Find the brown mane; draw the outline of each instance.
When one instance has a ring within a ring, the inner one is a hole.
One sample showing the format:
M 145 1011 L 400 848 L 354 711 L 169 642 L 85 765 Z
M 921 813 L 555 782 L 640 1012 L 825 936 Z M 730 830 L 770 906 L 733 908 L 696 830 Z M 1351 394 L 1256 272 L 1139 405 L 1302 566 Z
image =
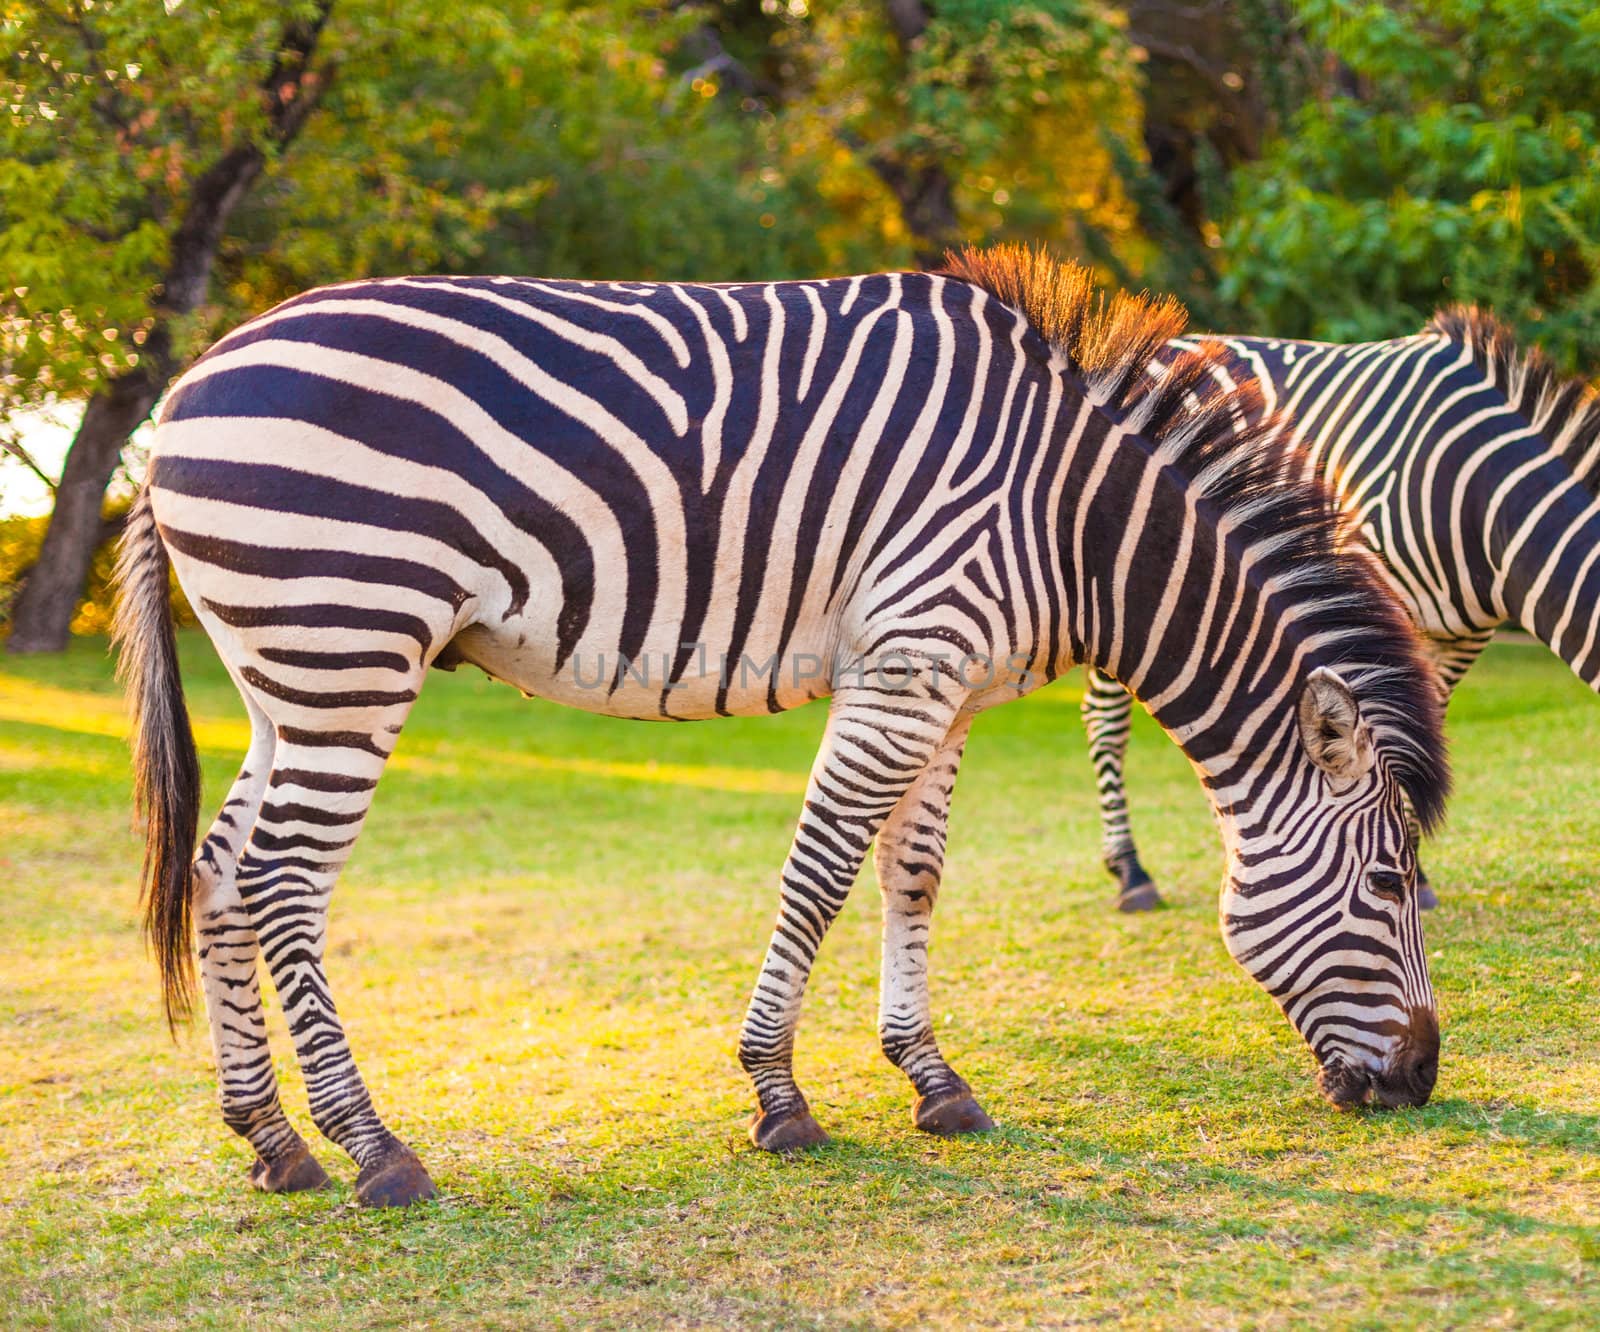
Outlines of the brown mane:
M 1540 348 L 1519 349 L 1511 329 L 1489 313 L 1473 306 L 1457 305 L 1437 311 L 1422 330 L 1464 345 L 1492 385 L 1505 395 L 1511 408 L 1525 417 L 1538 433 L 1555 447 L 1577 477 L 1593 494 L 1600 495 L 1600 392 L 1577 376 L 1563 376 Z
M 972 247 L 946 253 L 943 272 L 981 287 L 1003 303 L 1022 313 L 1036 331 L 1088 379 L 1092 392 L 1121 396 L 1107 380 L 1120 382 L 1125 366 L 1147 366 L 1164 343 L 1182 333 L 1188 322 L 1187 310 L 1174 298 L 1116 293 L 1108 298 L 1085 266 L 1055 260 L 1047 251 L 1017 244 L 1003 244 L 980 250 Z

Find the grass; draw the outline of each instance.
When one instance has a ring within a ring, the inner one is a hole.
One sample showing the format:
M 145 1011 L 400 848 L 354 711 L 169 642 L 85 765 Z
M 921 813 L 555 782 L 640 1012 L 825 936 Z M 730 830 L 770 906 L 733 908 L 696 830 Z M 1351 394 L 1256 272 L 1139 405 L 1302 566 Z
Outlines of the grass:
M 83 641 L 63 660 L 4 660 L 0 681 L 0 1322 L 67 1327 L 988 1326 L 1562 1326 L 1589 1321 L 1600 1298 L 1600 889 L 1595 875 L 1600 708 L 1551 656 L 1529 646 L 1496 646 L 1459 691 L 1450 718 L 1459 783 L 1450 826 L 1425 857 L 1446 904 L 1426 922 L 1446 1038 L 1436 1099 L 1416 1112 L 1337 1115 L 1314 1095 L 1311 1058 L 1274 1007 L 1227 959 L 1214 922 L 1220 851 L 1197 787 L 1178 751 L 1141 716 L 1130 757 L 1137 832 L 1173 909 L 1137 920 L 1113 915 L 1076 708 L 1078 677 L 979 720 L 961 779 L 934 951 L 934 999 L 945 1049 L 1003 1128 L 981 1140 L 935 1141 L 911 1129 L 909 1087 L 875 1050 L 876 889 L 864 878 L 828 940 L 808 997 L 797 1068 L 834 1145 L 792 1162 L 757 1155 L 743 1137 L 752 1099 L 733 1054 L 737 1027 L 775 906 L 774 886 L 823 714 L 665 728 L 611 721 L 524 700 L 470 672 L 431 678 L 335 902 L 329 967 L 348 1029 L 380 1108 L 430 1165 L 444 1201 L 399 1215 L 355 1208 L 352 1164 L 314 1136 L 286 1039 L 276 1039 L 287 1104 L 337 1181 L 326 1193 L 277 1199 L 246 1190 L 247 1151 L 218 1120 L 203 1024 L 168 1041 L 138 934 L 121 705 L 100 643 Z M 182 643 L 211 802 L 220 800 L 246 740 L 242 711 L 203 638 Z

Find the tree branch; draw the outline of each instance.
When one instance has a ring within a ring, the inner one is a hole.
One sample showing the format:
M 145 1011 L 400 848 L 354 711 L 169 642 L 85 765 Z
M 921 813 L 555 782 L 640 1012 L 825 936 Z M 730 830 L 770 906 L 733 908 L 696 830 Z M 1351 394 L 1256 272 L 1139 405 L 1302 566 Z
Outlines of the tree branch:
M 310 68 L 310 61 L 332 11 L 334 0 L 321 0 L 310 22 L 292 24 L 285 28 L 280 49 L 262 84 L 268 99 L 269 134 L 277 148 L 287 147 L 297 135 L 319 98 L 323 79 Z
M 15 437 L 0 438 L 0 448 L 21 463 L 54 494 L 58 484 L 44 471 Z
M 151 306 L 154 316 L 136 366 L 104 382 L 90 399 L 66 460 L 40 555 L 14 607 L 10 651 L 59 651 L 66 646 L 74 606 L 82 590 L 101 530 L 100 513 L 105 492 L 129 434 L 147 417 L 160 393 L 179 368 L 181 349 L 174 345 L 176 319 L 197 309 L 207 297 L 215 257 L 230 216 L 267 163 L 269 151 L 283 152 L 292 142 L 315 107 L 326 80 L 310 64 L 335 0 L 321 0 L 309 21 L 287 24 L 278 50 L 256 92 L 265 99 L 266 133 L 229 147 L 191 184 L 184 216 L 171 238 L 167 271 Z
M 230 148 L 194 182 L 183 220 L 172 237 L 168 270 L 162 282 L 158 308 L 159 314 L 184 315 L 198 308 L 205 300 L 217 247 L 232 212 L 267 163 L 267 149 L 252 139 Z M 333 6 L 333 0 L 322 0 L 312 22 L 286 27 L 281 47 L 260 86 L 267 101 L 267 145 L 281 152 L 291 145 L 317 104 L 328 80 L 310 67 L 310 61 Z
M 1191 46 L 1131 32 L 1129 37 L 1152 55 L 1182 65 L 1192 71 L 1226 99 L 1236 99 L 1241 96 L 1243 85 L 1236 87 L 1229 84 L 1223 71 L 1219 71 Z

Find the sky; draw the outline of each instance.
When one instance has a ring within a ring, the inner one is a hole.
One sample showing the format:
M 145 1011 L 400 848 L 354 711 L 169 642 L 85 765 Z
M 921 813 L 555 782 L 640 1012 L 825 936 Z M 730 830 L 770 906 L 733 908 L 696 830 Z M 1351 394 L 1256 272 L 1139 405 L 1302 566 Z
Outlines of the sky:
M 5 424 L 4 431 L 17 437 L 22 446 L 40 467 L 53 478 L 59 477 L 63 462 L 82 414 L 82 404 L 67 403 L 14 415 Z M 10 455 L 0 450 L 0 518 L 47 514 L 52 506 L 51 492 L 27 467 Z M 134 437 L 148 430 L 147 424 Z

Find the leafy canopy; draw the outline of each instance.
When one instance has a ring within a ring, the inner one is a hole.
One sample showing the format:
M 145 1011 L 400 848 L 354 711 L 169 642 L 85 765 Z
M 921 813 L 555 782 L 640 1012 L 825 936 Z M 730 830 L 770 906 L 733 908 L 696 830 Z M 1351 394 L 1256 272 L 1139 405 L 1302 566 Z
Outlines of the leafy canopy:
M 1587 0 L 1417 0 L 1402 6 L 1358 0 L 1302 0 L 1299 10 L 1309 41 L 1338 57 L 1348 69 L 1342 91 L 1309 101 L 1261 161 L 1238 173 L 1224 240 L 1226 265 L 1220 293 L 1246 310 L 1253 330 L 1347 341 L 1414 333 L 1437 306 L 1456 301 L 1484 303 L 1568 367 L 1600 361 L 1600 11 Z

